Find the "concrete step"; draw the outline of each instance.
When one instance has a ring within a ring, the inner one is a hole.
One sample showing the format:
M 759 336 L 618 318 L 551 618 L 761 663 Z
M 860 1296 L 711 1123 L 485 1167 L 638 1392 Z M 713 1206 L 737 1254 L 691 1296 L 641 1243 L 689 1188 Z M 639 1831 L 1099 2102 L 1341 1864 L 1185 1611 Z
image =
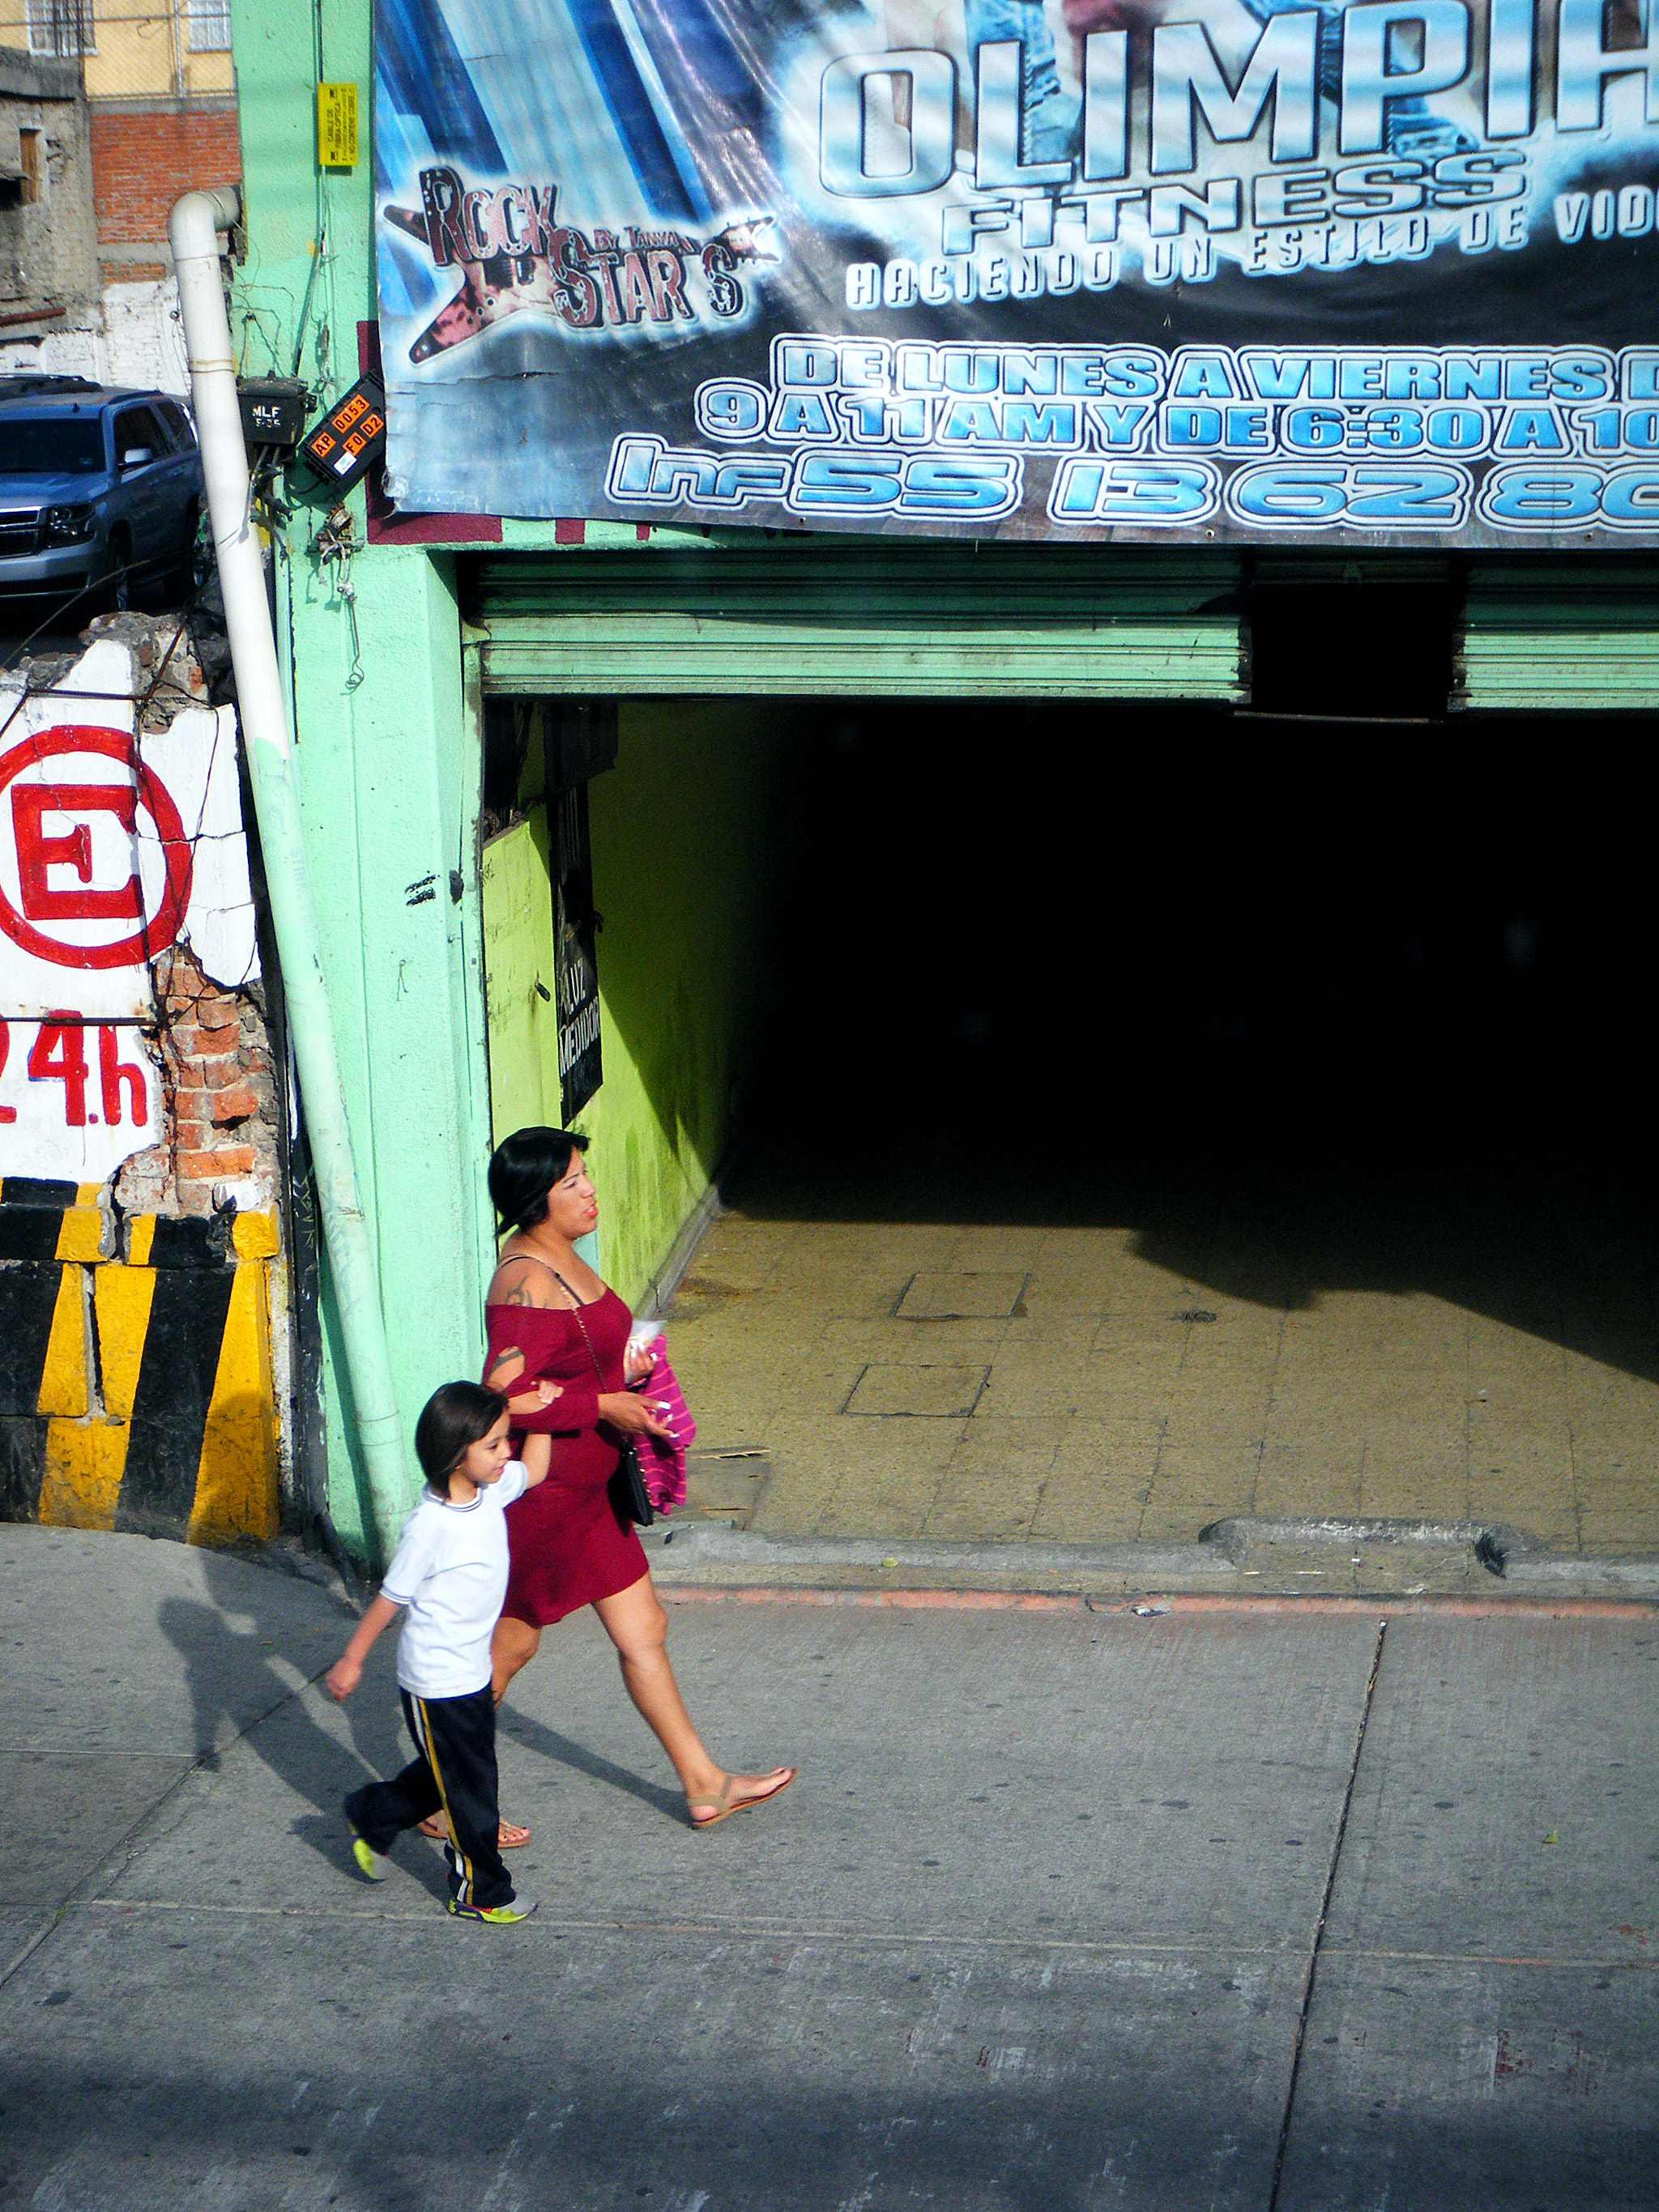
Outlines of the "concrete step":
M 1279 1520 L 1237 1516 L 1207 1525 L 1193 1542 L 1097 1544 L 974 1543 L 932 1539 L 780 1537 L 748 1528 L 737 1516 L 661 1522 L 642 1534 L 654 1577 L 665 1588 L 705 1586 L 988 1591 L 1123 1597 L 1148 1593 L 1414 1598 L 1438 1595 L 1498 1601 L 1507 1598 L 1659 1602 L 1659 1558 L 1598 1558 L 1552 1552 L 1522 1530 L 1498 1524 L 1377 1518 Z

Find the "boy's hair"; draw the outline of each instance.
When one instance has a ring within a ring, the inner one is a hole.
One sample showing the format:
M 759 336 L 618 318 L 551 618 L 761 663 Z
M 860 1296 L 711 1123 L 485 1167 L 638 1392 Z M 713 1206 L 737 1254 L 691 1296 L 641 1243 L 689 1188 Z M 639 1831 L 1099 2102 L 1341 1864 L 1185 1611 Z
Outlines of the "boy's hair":
M 446 1492 L 449 1477 L 459 1466 L 471 1445 L 484 1439 L 507 1409 L 505 1398 L 500 1393 L 472 1382 L 459 1381 L 446 1383 L 433 1394 L 420 1414 L 415 1431 L 415 1450 L 428 1482 L 435 1491 Z

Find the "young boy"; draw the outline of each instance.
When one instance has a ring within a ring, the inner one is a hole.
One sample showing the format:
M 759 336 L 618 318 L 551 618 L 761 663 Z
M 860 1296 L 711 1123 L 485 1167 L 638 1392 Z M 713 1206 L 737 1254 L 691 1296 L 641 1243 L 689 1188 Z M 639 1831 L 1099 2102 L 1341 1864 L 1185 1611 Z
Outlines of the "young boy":
M 503 1508 L 546 1476 L 546 1462 L 535 1473 L 508 1459 L 509 1401 L 477 1384 L 456 1381 L 434 1392 L 416 1425 L 416 1451 L 428 1486 L 409 1517 L 382 1584 L 324 1685 L 341 1702 L 357 1686 L 368 1651 L 402 1607 L 408 1610 L 398 1648 L 398 1673 L 403 1710 L 420 1756 L 392 1781 L 369 1784 L 345 1798 L 344 1810 L 356 1865 L 368 1879 L 379 1880 L 396 1835 L 440 1810 L 449 1816 L 450 1913 L 494 1924 L 516 1923 L 535 1910 L 534 1903 L 517 1897 L 501 1856 L 489 1643 L 506 1591 L 509 1563 Z M 538 1405 L 552 1401 L 554 1385 L 532 1386 Z M 515 1409 L 531 1401 L 527 1392 L 511 1402 Z

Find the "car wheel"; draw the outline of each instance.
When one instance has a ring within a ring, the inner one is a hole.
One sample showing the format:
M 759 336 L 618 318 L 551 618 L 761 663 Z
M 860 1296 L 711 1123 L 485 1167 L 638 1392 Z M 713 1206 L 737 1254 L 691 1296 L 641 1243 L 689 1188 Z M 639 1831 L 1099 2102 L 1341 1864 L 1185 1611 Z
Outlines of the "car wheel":
M 192 499 L 183 519 L 176 557 L 161 579 L 164 605 L 187 610 L 198 594 L 207 573 L 208 554 L 202 538 L 200 501 Z
M 124 612 L 130 609 L 132 595 L 130 569 L 133 556 L 131 541 L 125 531 L 118 529 L 112 532 L 108 544 L 109 565 L 102 593 L 106 607 L 111 611 Z
M 202 512 L 198 503 L 193 503 L 191 528 L 185 548 L 185 580 L 188 596 L 193 600 L 208 583 L 215 570 L 215 551 L 208 520 Z

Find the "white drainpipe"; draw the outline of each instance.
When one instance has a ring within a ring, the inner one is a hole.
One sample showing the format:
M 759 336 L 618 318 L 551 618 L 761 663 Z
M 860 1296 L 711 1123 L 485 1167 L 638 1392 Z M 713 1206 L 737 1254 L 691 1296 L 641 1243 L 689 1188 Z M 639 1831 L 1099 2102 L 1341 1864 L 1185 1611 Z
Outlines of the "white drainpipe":
M 273 921 L 356 1425 L 367 1470 L 380 1565 L 389 1559 L 411 1498 L 400 1415 L 394 1395 L 373 1241 L 360 1196 L 304 848 L 299 799 L 258 538 L 251 511 L 250 483 L 216 234 L 239 219 L 240 194 L 229 187 L 186 193 L 173 205 L 169 222 L 207 499 Z

